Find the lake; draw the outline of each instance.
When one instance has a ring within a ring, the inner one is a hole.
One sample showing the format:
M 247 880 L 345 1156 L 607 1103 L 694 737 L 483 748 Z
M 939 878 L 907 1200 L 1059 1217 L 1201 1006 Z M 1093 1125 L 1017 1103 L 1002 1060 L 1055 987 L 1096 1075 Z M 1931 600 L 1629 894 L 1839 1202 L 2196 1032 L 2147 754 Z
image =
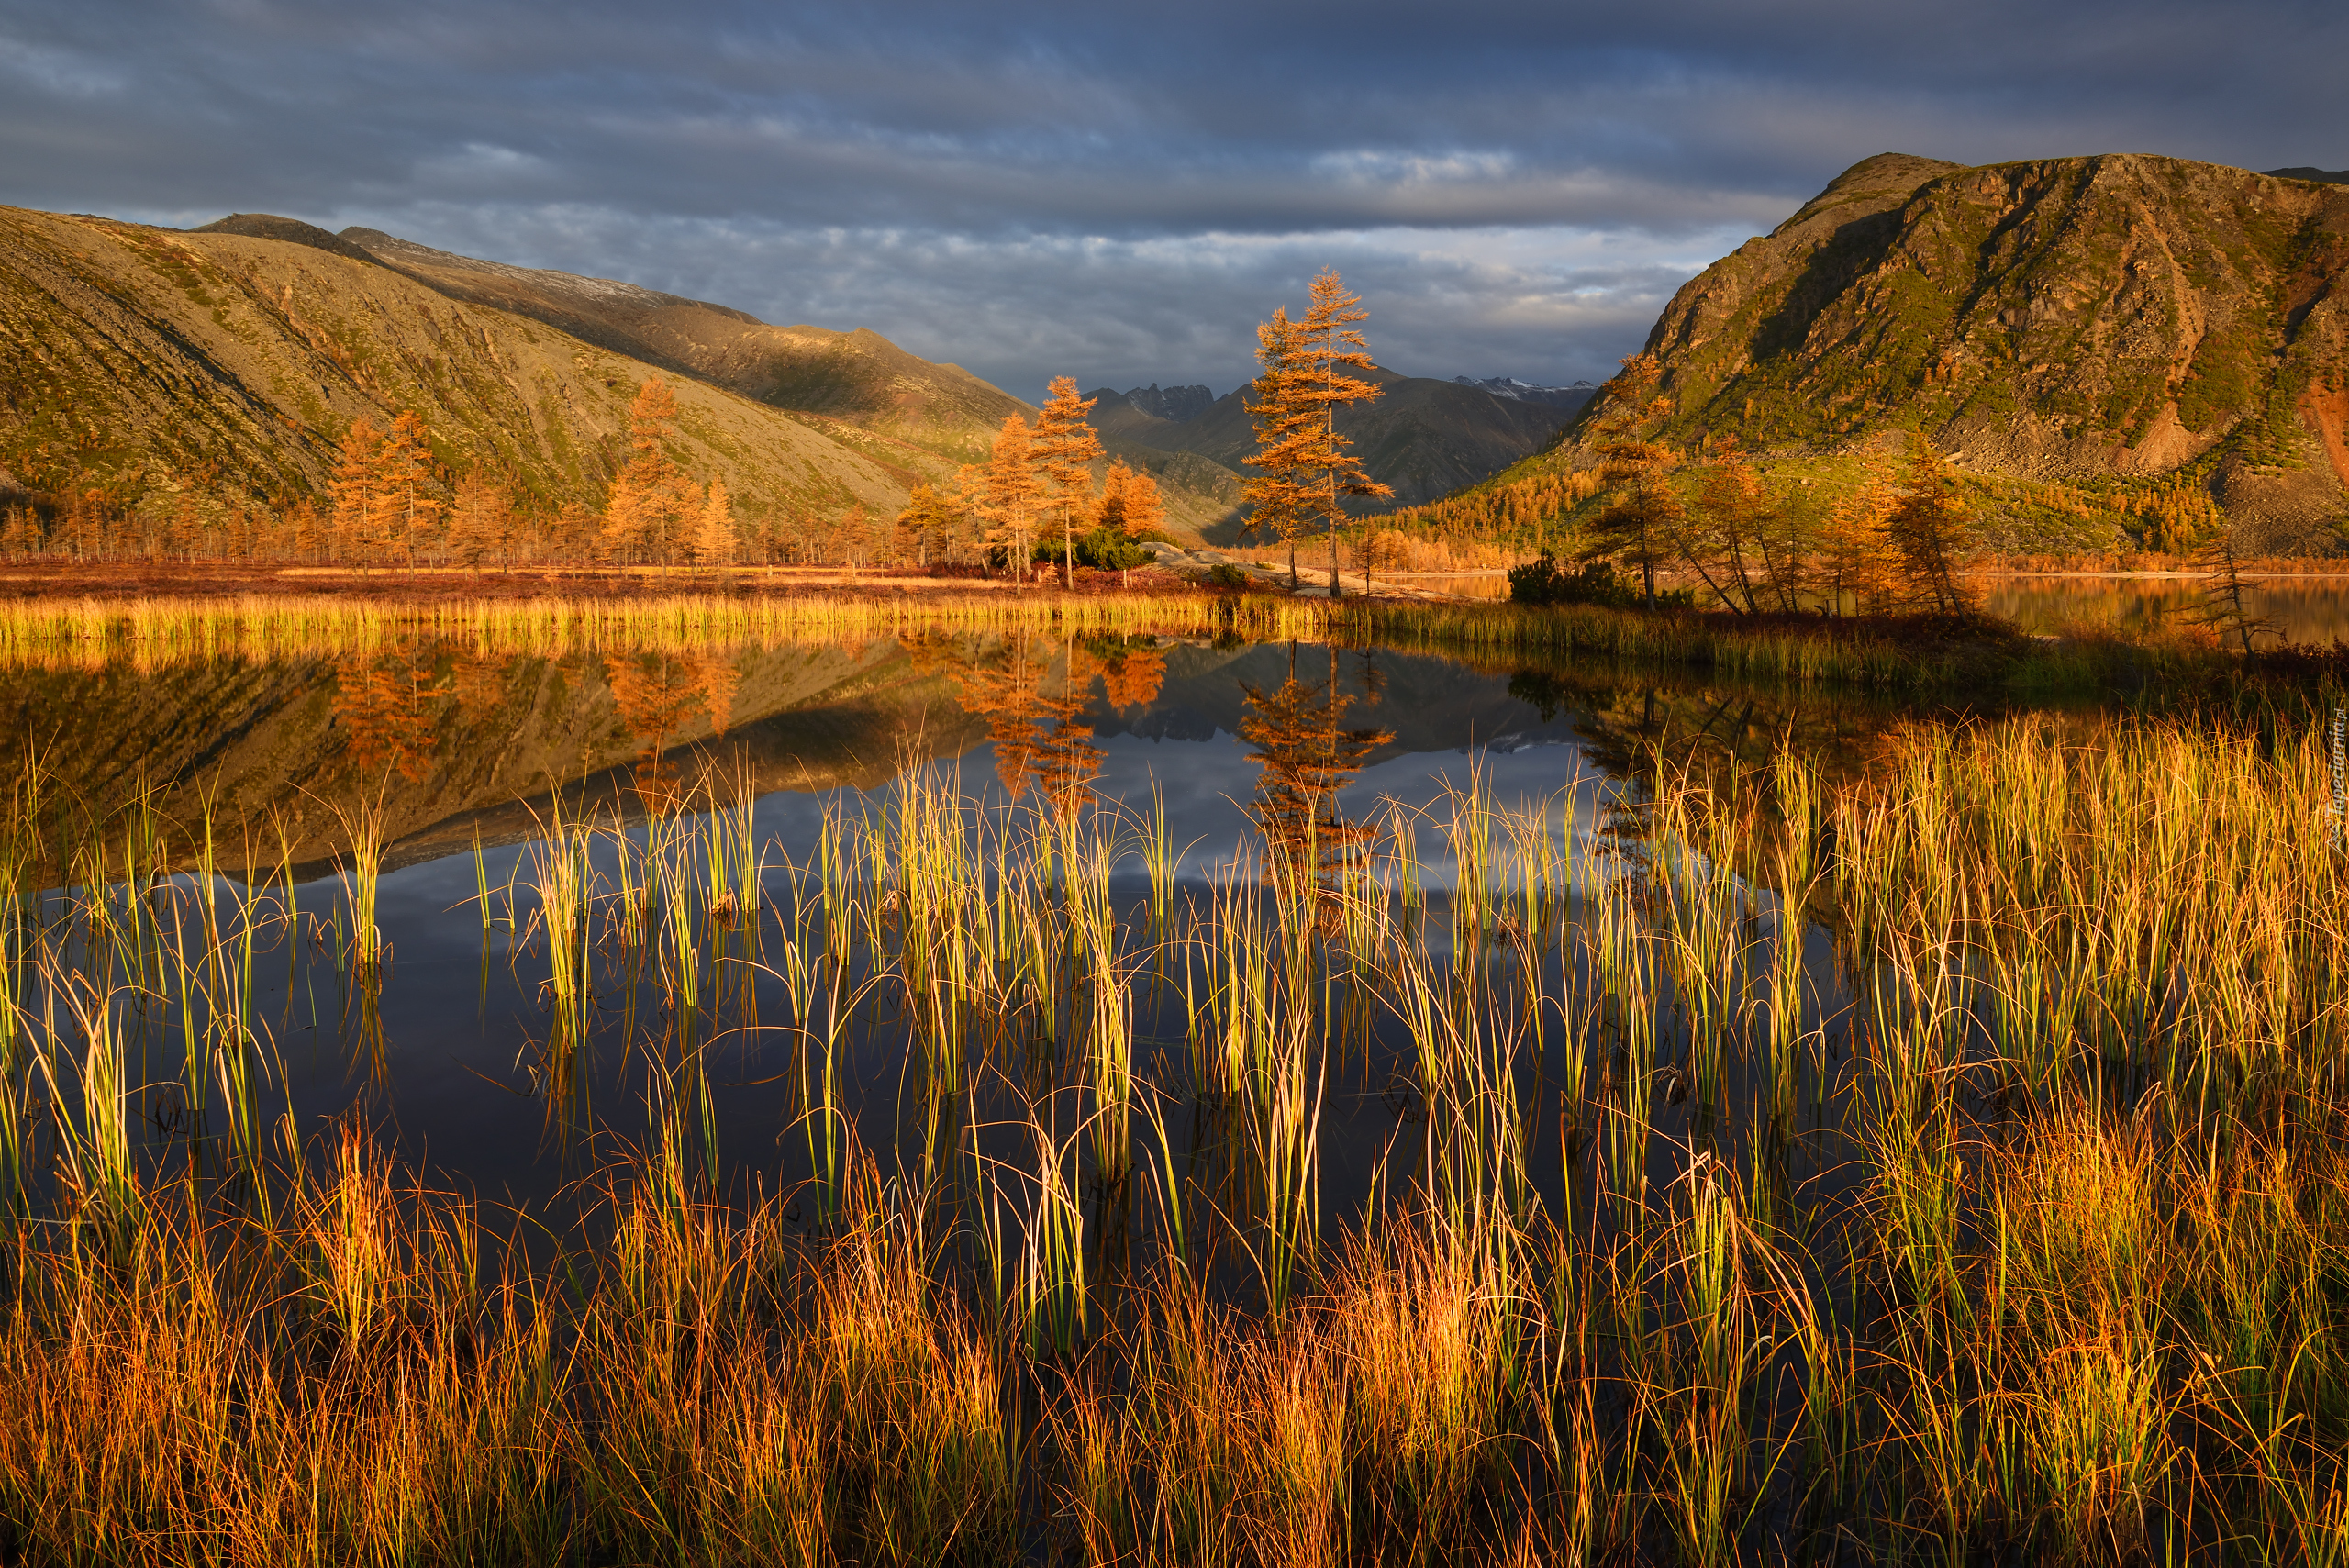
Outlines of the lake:
M 2306 693 L 2209 704 L 1731 681 L 1677 667 L 1244 639 L 1188 608 L 1141 606 L 1065 632 L 1045 613 L 804 614 L 793 637 L 714 634 L 733 610 L 213 618 L 148 610 L 0 641 L 0 726 L 21 758 L 0 841 L 17 895 L 0 929 L 0 1177 L 17 1221 L 0 1348 L 0 1532 L 113 1562 L 128 1540 L 261 1540 L 254 1556 L 391 1560 L 420 1540 L 473 1561 L 965 1562 L 1886 1561 L 1996 1540 L 2085 1558 L 2312 1530 L 2349 1417 L 2349 1152 L 2336 1129 L 2349 964 L 2336 773 Z

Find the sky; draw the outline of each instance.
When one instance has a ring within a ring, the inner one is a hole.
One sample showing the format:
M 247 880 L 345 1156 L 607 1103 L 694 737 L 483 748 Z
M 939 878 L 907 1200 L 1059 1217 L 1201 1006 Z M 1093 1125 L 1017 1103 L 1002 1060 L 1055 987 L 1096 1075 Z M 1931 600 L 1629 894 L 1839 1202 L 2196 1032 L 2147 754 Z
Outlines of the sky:
M 1972 163 L 2124 150 L 2247 165 L 2349 168 L 2339 79 L 2349 60 L 2349 5 L 2282 0 L 2222 4 L 1699 0 L 1694 4 L 1084 3 L 827 5 L 706 1 L 333 5 L 286 0 L 6 0 L 0 6 L 0 203 L 190 228 L 237 210 L 375 228 L 465 255 L 622 279 L 794 323 L 870 329 L 1033 400 L 1055 373 L 1090 387 L 1204 384 L 1221 395 L 1251 375 L 1255 325 L 1332 266 L 1364 300 L 1373 355 L 1406 374 L 1600 381 L 1640 342 L 1675 287 L 1870 154 L 1897 150 Z

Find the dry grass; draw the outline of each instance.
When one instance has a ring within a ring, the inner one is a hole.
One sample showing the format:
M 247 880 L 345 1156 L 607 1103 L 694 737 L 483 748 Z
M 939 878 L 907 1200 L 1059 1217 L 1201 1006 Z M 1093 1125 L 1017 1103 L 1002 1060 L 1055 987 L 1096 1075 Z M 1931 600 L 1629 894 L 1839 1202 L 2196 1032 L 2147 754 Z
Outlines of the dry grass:
M 11 906 L 11 1152 L 6 1316 L 0 1318 L 0 1530 L 27 1562 L 975 1562 L 1052 1556 L 1098 1564 L 1779 1560 L 2338 1560 L 2349 1399 L 2349 1143 L 2341 1123 L 2348 938 L 2319 737 L 2117 721 L 2083 744 L 2047 724 L 1920 731 L 1862 783 L 1832 787 L 1803 756 L 1702 789 L 1656 764 L 1621 835 L 1594 841 L 1469 790 L 1326 885 L 1107 897 L 1115 866 L 1166 867 L 1131 819 L 987 809 L 920 774 L 743 891 L 739 826 L 684 817 L 621 843 L 607 825 L 564 823 L 540 882 L 570 913 L 512 950 L 518 977 L 583 991 L 650 976 L 626 1027 L 659 1073 L 651 1136 L 552 1259 L 505 1245 L 470 1205 L 420 1188 L 355 1128 L 291 1145 L 262 1089 L 244 1089 L 258 1138 L 226 1164 L 154 1159 L 127 1127 L 124 1062 L 237 1002 L 237 965 L 196 961 L 287 917 L 281 890 L 210 887 L 213 917 L 156 920 L 134 854 L 119 884 Z M 711 1032 L 755 1026 L 793 1074 L 792 1192 L 723 1195 L 705 1122 Z M 1367 1200 L 1322 1189 L 1331 1094 L 1374 1059 L 1410 1113 Z M 885 1030 L 912 1040 L 908 1095 L 945 1132 L 928 1151 L 866 1148 L 841 1076 Z M 1451 900 L 1409 896 L 1416 844 L 1442 840 L 1464 868 Z M 753 1020 L 701 979 L 751 955 L 774 978 Z M 1191 1036 L 1145 1054 L 1150 989 Z M 225 1084 L 208 1044 L 182 1059 L 188 1084 Z M 1181 1152 L 1186 1117 L 1216 1130 L 1208 1156 Z M 986 1142 L 958 1116 L 1010 1106 Z

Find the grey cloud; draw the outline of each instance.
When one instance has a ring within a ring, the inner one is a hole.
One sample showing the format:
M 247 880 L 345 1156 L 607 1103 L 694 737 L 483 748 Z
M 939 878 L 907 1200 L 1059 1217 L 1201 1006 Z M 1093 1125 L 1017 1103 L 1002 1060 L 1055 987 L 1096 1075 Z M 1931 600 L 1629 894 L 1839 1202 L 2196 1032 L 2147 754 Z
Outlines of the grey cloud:
M 869 327 L 1030 395 L 1047 374 L 1230 383 L 1247 373 L 1252 325 L 1324 262 L 1339 264 L 1370 301 L 1380 357 L 1409 371 L 1594 378 L 1635 344 L 1675 284 L 1748 234 L 1765 229 L 1858 157 L 1895 149 L 1968 161 L 2125 149 L 2246 163 L 2349 165 L 2332 81 L 2349 41 L 2349 14 L 2318 4 L 1864 4 L 1857 0 L 1628 7 L 1502 0 L 1468 13 L 1403 4 L 973 6 L 603 1 L 558 6 L 447 0 L 367 9 L 320 0 L 18 0 L 0 16 L 0 200 L 187 224 L 239 208 L 374 225 L 453 250 L 636 280 L 787 319 Z

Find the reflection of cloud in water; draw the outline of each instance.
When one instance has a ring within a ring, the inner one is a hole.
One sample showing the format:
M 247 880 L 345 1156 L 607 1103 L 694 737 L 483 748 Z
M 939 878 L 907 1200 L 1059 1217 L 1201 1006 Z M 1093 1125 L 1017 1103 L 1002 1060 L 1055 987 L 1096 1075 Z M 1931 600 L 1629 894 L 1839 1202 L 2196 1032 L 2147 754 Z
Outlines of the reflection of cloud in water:
M 1456 874 L 1440 825 L 1451 817 L 1444 792 L 1479 776 L 1494 801 L 1516 810 L 1552 802 L 1552 833 L 1586 838 L 1593 831 L 1608 784 L 1568 713 L 1548 721 L 1491 677 L 1469 676 L 1447 662 L 1386 655 L 1389 689 L 1360 715 L 1362 722 L 1393 727 L 1410 749 L 1373 762 L 1336 795 L 1340 812 L 1351 821 L 1382 825 L 1390 801 L 1426 814 L 1416 842 L 1423 887 L 1453 886 Z M 1261 845 L 1248 809 L 1263 773 L 1250 745 L 1226 727 L 1241 715 L 1240 665 L 1252 658 L 1269 680 L 1287 673 L 1287 652 L 1259 648 L 1241 656 L 1217 655 L 1214 668 L 1182 694 L 1204 721 L 1189 733 L 1134 733 L 1104 722 L 1097 741 L 1104 765 L 1094 784 L 1098 795 L 1148 820 L 1154 784 L 1165 808 L 1167 837 L 1180 852 L 1177 877 L 1194 883 L 1233 873 L 1256 876 Z M 885 809 L 889 792 L 776 790 L 762 796 L 755 811 L 758 834 L 798 862 L 809 859 L 828 808 L 853 817 Z M 436 926 L 462 929 L 473 922 L 440 913 L 474 896 L 471 855 L 460 854 L 387 874 L 380 896 L 399 917 L 434 916 Z M 1008 804 L 991 747 L 982 744 L 934 768 L 939 780 L 997 810 Z M 525 850 L 506 846 L 486 855 L 493 890 L 532 864 Z M 1436 749 L 1428 742 L 1481 730 L 1474 744 Z M 1141 877 L 1141 864 L 1129 862 L 1123 874 Z M 1554 798 L 1575 787 L 1571 804 Z M 1205 651 L 1182 651 L 1197 661 Z

